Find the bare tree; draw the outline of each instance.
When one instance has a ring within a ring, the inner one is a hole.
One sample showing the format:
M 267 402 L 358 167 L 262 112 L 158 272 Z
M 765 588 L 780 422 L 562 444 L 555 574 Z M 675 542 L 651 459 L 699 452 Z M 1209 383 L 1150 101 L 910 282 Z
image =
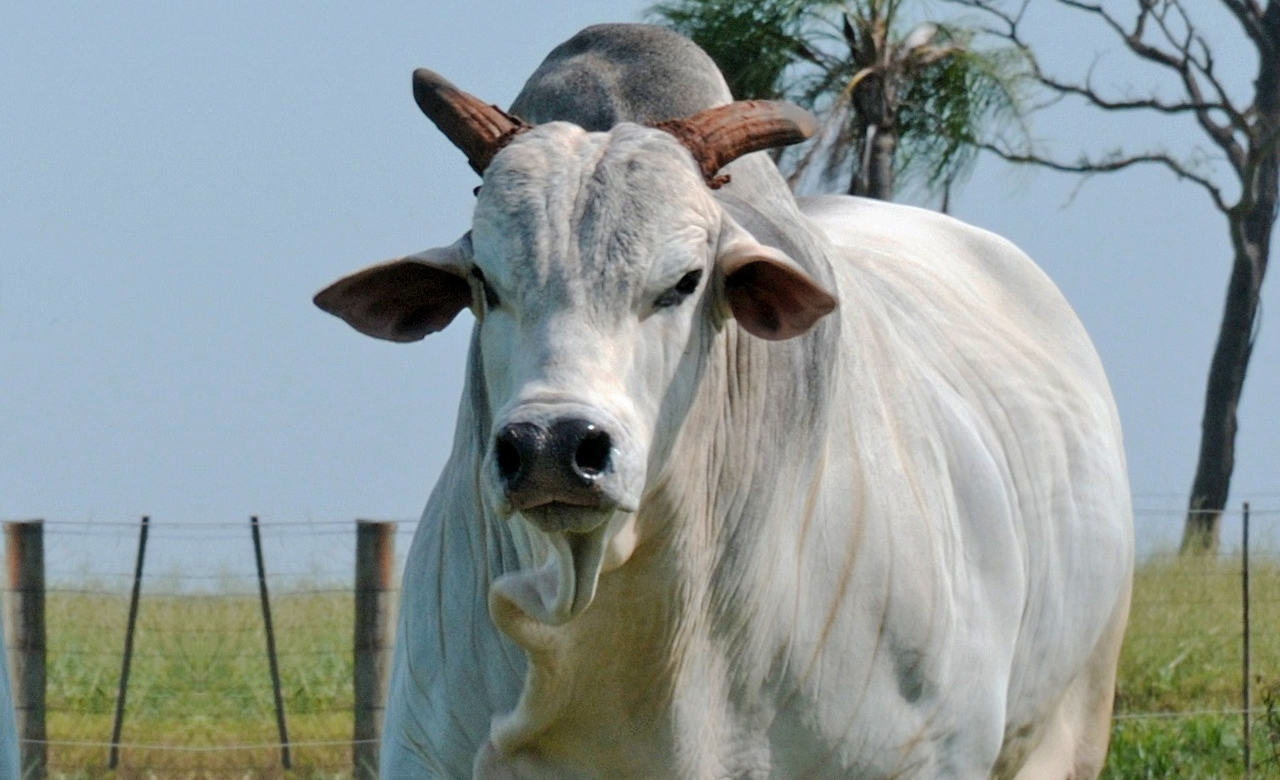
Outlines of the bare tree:
M 1191 117 L 1225 161 L 1223 168 L 1234 181 L 1225 186 L 1206 157 L 1181 157 L 1159 149 L 1116 150 L 1069 160 L 994 143 L 983 146 L 1006 160 L 1080 174 L 1113 172 L 1142 164 L 1160 165 L 1205 191 L 1216 209 L 1227 218 L 1233 262 L 1218 339 L 1210 366 L 1203 413 L 1201 442 L 1182 542 L 1183 554 L 1216 551 L 1222 512 L 1226 505 L 1233 468 L 1238 405 L 1254 341 L 1261 288 L 1276 222 L 1280 171 L 1280 0 L 1201 0 L 1190 4 L 1177 0 L 1133 0 L 1121 3 L 1056 0 L 1058 5 L 1089 17 L 1111 33 L 1130 55 L 1171 76 L 1179 94 L 1166 99 L 1154 88 L 1142 97 L 1112 94 L 1096 84 L 1091 74 L 1082 80 L 1062 79 L 1044 70 L 1023 30 L 1029 0 L 1013 7 L 998 0 L 950 0 L 985 13 L 996 24 L 989 32 L 1023 50 L 1039 84 L 1053 96 L 1078 98 L 1100 110 Z M 1243 37 L 1229 44 L 1233 58 L 1250 51 L 1258 58 L 1252 90 L 1226 81 L 1201 23 L 1186 9 L 1189 4 L 1200 14 L 1228 14 Z M 1248 103 L 1233 96 L 1248 95 Z

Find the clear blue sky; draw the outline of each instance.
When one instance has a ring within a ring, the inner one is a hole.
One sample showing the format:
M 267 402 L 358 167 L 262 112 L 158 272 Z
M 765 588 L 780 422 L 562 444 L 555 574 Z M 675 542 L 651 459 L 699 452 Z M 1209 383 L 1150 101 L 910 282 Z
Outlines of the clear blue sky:
M 311 295 L 334 278 L 373 262 L 454 240 L 467 226 L 476 176 L 412 104 L 408 77 L 415 66 L 429 66 L 491 102 L 507 104 L 546 52 L 587 23 L 638 19 L 647 2 L 440 0 L 430 3 L 252 3 L 230 0 L 220 3 L 6 4 L 0 34 L 0 519 L 131 521 L 144 512 L 167 521 L 239 520 L 255 512 L 271 520 L 417 517 L 449 449 L 470 318 L 419 344 L 404 346 L 369 340 L 311 306 Z M 1224 221 L 1199 191 L 1153 169 L 1080 182 L 1064 175 L 1019 173 L 987 160 L 959 195 L 953 213 L 1008 237 L 1029 252 L 1061 286 L 1087 324 L 1107 365 L 1125 423 L 1133 487 L 1141 507 L 1177 508 L 1192 478 L 1206 370 L 1222 306 L 1229 258 Z M 1277 281 L 1269 280 L 1261 329 L 1241 411 L 1234 499 L 1280 509 L 1280 326 Z M 1068 107 L 1034 129 L 1046 144 L 1118 140 L 1116 124 Z M 1194 131 L 1157 123 L 1140 126 L 1154 144 L 1185 145 Z M 1045 43 L 1058 49 L 1079 31 L 1060 28 Z M 1082 49 L 1101 50 L 1111 42 L 1099 36 Z

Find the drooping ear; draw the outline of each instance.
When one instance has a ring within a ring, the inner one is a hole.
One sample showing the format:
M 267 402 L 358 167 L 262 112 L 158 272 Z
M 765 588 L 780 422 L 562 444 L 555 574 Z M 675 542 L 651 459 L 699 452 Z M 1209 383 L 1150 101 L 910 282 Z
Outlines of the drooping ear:
M 361 333 L 382 339 L 398 342 L 417 341 L 446 327 L 460 311 L 472 304 L 472 288 L 469 278 L 471 263 L 470 234 L 450 246 L 436 248 L 371 267 L 341 279 L 314 296 L 314 303 L 323 310 L 341 318 Z
M 791 258 L 779 250 L 759 243 L 750 234 L 727 218 L 722 234 L 717 257 L 724 279 L 725 299 L 732 314 L 741 327 L 753 335 L 768 340 L 785 340 L 804 334 L 821 318 L 836 308 L 838 300 L 823 288 Z

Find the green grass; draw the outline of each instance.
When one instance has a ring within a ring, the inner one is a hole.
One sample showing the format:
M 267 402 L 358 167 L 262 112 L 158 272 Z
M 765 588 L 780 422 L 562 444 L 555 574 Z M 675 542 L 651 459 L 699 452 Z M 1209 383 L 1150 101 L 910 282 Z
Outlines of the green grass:
M 1134 599 L 1120 667 L 1111 751 L 1104 777 L 1113 780 L 1180 778 L 1225 779 L 1244 777 L 1242 717 L 1212 713 L 1242 710 L 1243 652 L 1240 561 L 1236 559 L 1180 559 L 1169 556 L 1141 565 L 1136 576 Z M 1280 691 L 1280 571 L 1276 562 L 1253 562 L 1251 566 L 1251 672 L 1254 708 L 1264 708 Z M 1280 763 L 1271 744 L 1280 734 L 1280 702 L 1273 703 L 1270 720 L 1265 714 L 1255 715 L 1251 741 L 1256 777 L 1280 776 Z M 1153 718 L 1149 713 L 1185 713 Z
M 123 737 L 124 743 L 207 749 L 170 750 L 126 746 L 117 773 L 106 768 L 114 708 L 128 597 L 91 586 L 47 594 L 49 738 L 54 741 L 99 743 L 88 747 L 53 745 L 49 751 L 51 776 L 71 780 L 222 777 L 333 780 L 350 778 L 350 746 L 293 746 L 293 771 L 282 771 L 277 748 L 223 750 L 223 746 L 275 744 L 277 735 L 260 609 L 257 595 L 143 596 Z M 1182 778 L 1230 779 L 1243 777 L 1242 718 L 1217 712 L 1240 709 L 1242 652 L 1239 560 L 1183 560 L 1163 558 L 1140 566 L 1121 666 L 1111 752 L 1104 777 L 1110 780 Z M 311 588 L 273 595 L 272 607 L 290 736 L 293 742 L 341 742 L 352 737 L 352 594 L 338 589 Z M 1252 743 L 1256 778 L 1280 774 L 1280 564 L 1254 564 L 1252 574 L 1252 671 L 1256 715 Z
M 82 592 L 50 592 L 47 597 L 48 650 L 47 728 L 50 741 L 96 743 L 88 746 L 52 745 L 49 750 L 50 776 L 76 779 L 154 777 L 323 778 L 349 776 L 350 745 L 305 745 L 351 739 L 353 594 L 327 591 L 274 594 L 272 608 L 290 742 L 293 771 L 282 771 L 278 747 L 224 749 L 229 745 L 268 745 L 279 741 L 258 596 L 145 596 L 141 599 L 118 771 L 107 770 L 110 741 L 129 599 L 121 594 L 94 594 L 91 587 Z

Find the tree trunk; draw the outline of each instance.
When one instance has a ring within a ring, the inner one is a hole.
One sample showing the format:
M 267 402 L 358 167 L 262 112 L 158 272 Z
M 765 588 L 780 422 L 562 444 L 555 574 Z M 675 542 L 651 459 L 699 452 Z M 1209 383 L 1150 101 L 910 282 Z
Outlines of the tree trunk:
M 1234 462 L 1234 442 L 1237 429 L 1237 409 L 1252 348 L 1254 327 L 1260 292 L 1261 270 L 1248 255 L 1237 251 L 1218 340 L 1210 367 L 1202 424 L 1202 437 L 1181 547 L 1182 554 L 1213 553 L 1218 548 L 1221 513 L 1226 505 Z
M 898 149 L 898 133 L 884 126 L 871 141 L 870 167 L 867 172 L 867 197 L 879 200 L 893 200 L 893 158 Z
M 1237 429 L 1237 411 L 1252 347 L 1261 287 L 1269 257 L 1270 242 L 1277 218 L 1277 205 L 1280 200 L 1280 2 L 1271 0 L 1261 21 L 1275 47 L 1260 47 L 1260 72 L 1255 82 L 1257 119 L 1251 130 L 1243 172 L 1241 201 L 1227 213 L 1235 256 L 1219 338 L 1210 367 L 1202 426 L 1202 438 L 1181 547 L 1182 554 L 1212 553 L 1218 548 L 1221 513 L 1225 508 L 1234 464 L 1234 442 Z
M 894 188 L 894 159 L 898 139 L 895 131 L 879 125 L 870 125 L 864 155 L 858 170 L 854 174 L 849 194 L 889 201 L 893 200 Z

